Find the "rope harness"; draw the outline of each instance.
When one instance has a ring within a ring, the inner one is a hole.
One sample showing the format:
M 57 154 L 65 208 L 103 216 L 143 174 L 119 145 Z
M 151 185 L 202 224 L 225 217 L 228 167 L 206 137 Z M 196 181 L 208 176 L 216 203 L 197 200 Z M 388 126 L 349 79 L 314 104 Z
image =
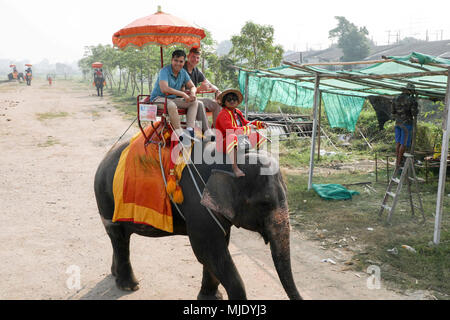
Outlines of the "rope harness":
M 202 198 L 202 194 L 190 166 L 191 163 L 202 183 L 203 183 L 203 187 L 206 187 L 206 184 L 198 170 L 196 166 L 191 160 L 192 159 L 186 159 L 185 154 L 186 149 L 184 145 L 181 142 L 182 150 L 182 155 L 188 169 L 191 179 L 193 182 L 200 199 Z M 227 233 L 224 228 L 216 217 L 211 211 L 209 208 L 205 207 L 211 217 L 216 223 L 222 231 L 226 237 Z M 181 216 L 185 219 L 175 202 L 171 199 L 172 201 L 175 205 Z M 178 137 L 171 123 L 169 123 L 169 125 L 172 129 L 178 139 Z M 161 164 L 161 168 L 163 176 L 164 176 L 164 171 Z M 159 148 L 159 152 L 161 152 L 160 150 Z M 164 178 L 165 184 L 166 182 Z
M 162 157 L 161 148 L 166 146 L 166 142 L 163 137 L 163 133 L 164 129 L 168 123 L 171 128 L 175 134 L 177 138 L 179 138 L 170 122 L 165 121 L 164 126 L 160 133 L 161 137 L 159 142 L 154 141 L 149 138 L 145 144 L 146 146 L 150 143 L 158 143 L 159 162 L 162 176 L 166 189 L 167 187 L 167 181 L 165 176 L 165 172 L 162 163 Z M 186 147 L 181 143 L 182 149 L 182 155 L 188 169 L 191 178 L 194 184 L 196 190 L 201 200 L 202 194 L 190 166 L 191 163 L 197 175 L 200 179 L 204 187 L 206 187 L 206 184 L 203 178 L 199 172 L 195 164 L 190 159 L 186 159 L 185 155 Z M 209 208 L 205 207 L 211 217 L 219 227 L 226 237 L 227 233 L 225 229 L 215 215 L 214 215 Z M 173 197 L 169 193 L 169 197 L 171 201 L 184 221 L 186 221 L 186 219 L 178 205 L 178 204 L 173 201 Z M 108 151 L 112 150 L 115 146 L 122 138 L 131 127 L 137 119 L 136 117 L 121 136 L 117 140 Z M 154 130 L 154 132 L 158 134 L 157 131 L 152 122 L 152 126 Z

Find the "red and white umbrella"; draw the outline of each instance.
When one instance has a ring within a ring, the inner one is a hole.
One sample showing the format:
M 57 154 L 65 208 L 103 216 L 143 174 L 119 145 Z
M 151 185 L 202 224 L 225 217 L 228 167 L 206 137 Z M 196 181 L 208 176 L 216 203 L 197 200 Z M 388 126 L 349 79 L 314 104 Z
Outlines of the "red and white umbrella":
M 102 68 L 103 64 L 104 63 L 99 62 L 95 62 L 93 63 L 92 64 L 92 68 Z
M 142 48 L 149 45 L 156 45 L 160 46 L 161 58 L 161 69 L 163 66 L 163 47 L 174 45 L 182 45 L 189 49 L 193 47 L 200 47 L 200 42 L 206 35 L 204 30 L 196 27 L 182 19 L 161 11 L 160 5 L 158 11 L 151 15 L 136 20 L 126 26 L 113 34 L 112 41 L 115 47 L 122 49 L 130 47 Z M 138 124 L 146 141 L 148 140 L 142 127 L 139 118 L 139 107 L 138 110 Z M 167 100 L 163 106 L 166 111 Z

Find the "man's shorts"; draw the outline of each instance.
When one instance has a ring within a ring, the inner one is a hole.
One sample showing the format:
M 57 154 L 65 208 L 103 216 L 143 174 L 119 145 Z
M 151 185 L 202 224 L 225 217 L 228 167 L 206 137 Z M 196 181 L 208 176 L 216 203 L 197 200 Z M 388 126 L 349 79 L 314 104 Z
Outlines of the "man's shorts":
M 412 136 L 412 125 L 407 125 L 403 124 L 405 125 L 400 126 L 398 125 L 395 126 L 395 139 L 396 143 L 401 143 L 399 144 L 405 145 L 404 140 L 407 139 L 406 145 L 408 148 L 411 144 Z M 403 127 L 402 129 L 403 126 L 407 128 L 408 133 L 406 133 L 406 131 Z M 407 134 L 407 138 L 406 136 Z

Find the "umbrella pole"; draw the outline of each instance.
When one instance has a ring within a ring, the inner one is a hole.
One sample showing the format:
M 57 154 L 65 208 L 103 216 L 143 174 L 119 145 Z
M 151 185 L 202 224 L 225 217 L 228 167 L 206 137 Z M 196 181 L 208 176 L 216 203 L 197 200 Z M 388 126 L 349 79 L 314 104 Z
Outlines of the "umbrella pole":
M 163 48 L 161 45 L 160 50 L 160 56 L 161 66 L 161 70 L 164 67 L 163 62 Z M 164 114 L 167 114 L 167 94 L 165 95 L 164 110 Z
M 144 145 L 148 142 L 149 138 L 147 137 L 143 128 L 141 124 L 140 117 L 140 106 L 139 101 L 140 95 L 138 95 L 137 98 L 137 115 L 138 125 L 142 134 L 143 134 L 145 140 Z

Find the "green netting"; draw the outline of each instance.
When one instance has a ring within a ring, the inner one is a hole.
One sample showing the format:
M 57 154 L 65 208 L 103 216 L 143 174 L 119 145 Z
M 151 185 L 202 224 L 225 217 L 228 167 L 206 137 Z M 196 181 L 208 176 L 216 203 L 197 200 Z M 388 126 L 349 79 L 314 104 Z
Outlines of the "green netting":
M 366 98 L 364 97 L 345 96 L 337 94 L 322 93 L 322 97 L 324 104 L 325 109 L 329 124 L 332 128 L 336 127 L 340 128 L 344 128 L 351 132 L 355 132 L 355 127 Z
M 432 63 L 443 64 L 449 66 L 450 66 L 450 60 L 442 58 L 432 56 L 420 53 L 414 52 L 410 54 L 405 56 L 391 56 L 387 58 L 403 61 L 410 61 L 411 58 L 415 58 L 418 59 L 419 63 L 423 65 L 423 64 Z
M 430 75 L 430 72 L 443 71 L 450 64 L 450 60 L 435 57 L 414 52 L 406 56 L 389 58 L 397 61 L 377 63 L 363 69 L 355 70 L 332 71 L 314 66 L 304 66 L 299 69 L 284 65 L 264 71 L 258 70 L 248 72 L 240 70 L 238 79 L 241 92 L 245 93 L 245 82 L 248 74 L 248 105 L 255 105 L 260 111 L 264 111 L 269 101 L 282 103 L 286 105 L 307 108 L 313 108 L 315 72 L 320 74 L 321 78 L 319 87 L 324 107 L 330 126 L 344 128 L 353 132 L 366 97 L 373 95 L 398 95 L 407 83 L 413 83 L 419 96 L 426 97 L 441 98 L 445 96 L 448 76 L 436 74 Z M 423 66 L 410 62 L 411 58 L 417 59 Z M 428 65 L 427 63 L 441 64 L 443 67 Z M 372 78 L 367 78 L 368 74 Z
M 314 84 L 310 82 L 302 82 L 289 79 L 259 77 L 252 73 L 250 73 L 248 83 L 248 104 L 258 106 L 259 111 L 264 111 L 269 101 L 278 102 L 286 105 L 307 108 L 312 108 L 314 101 Z M 331 88 L 330 93 L 322 90 L 322 97 L 326 114 L 331 127 L 345 128 L 353 133 L 355 126 L 367 95 L 362 93 L 361 94 L 355 93 L 355 95 L 360 95 L 360 97 L 343 95 L 343 92 L 334 92 Z M 241 92 L 245 92 L 245 84 L 246 72 L 241 70 L 239 73 L 239 85 Z
M 248 105 L 256 105 L 260 111 L 264 111 L 269 101 L 279 102 L 287 105 L 300 107 L 311 108 L 313 101 L 313 91 L 305 89 L 299 86 L 299 82 L 292 80 L 286 80 L 279 78 L 267 78 L 255 76 L 251 74 L 248 81 Z M 247 72 L 243 71 L 239 71 L 239 85 L 241 92 L 245 92 L 245 81 Z

